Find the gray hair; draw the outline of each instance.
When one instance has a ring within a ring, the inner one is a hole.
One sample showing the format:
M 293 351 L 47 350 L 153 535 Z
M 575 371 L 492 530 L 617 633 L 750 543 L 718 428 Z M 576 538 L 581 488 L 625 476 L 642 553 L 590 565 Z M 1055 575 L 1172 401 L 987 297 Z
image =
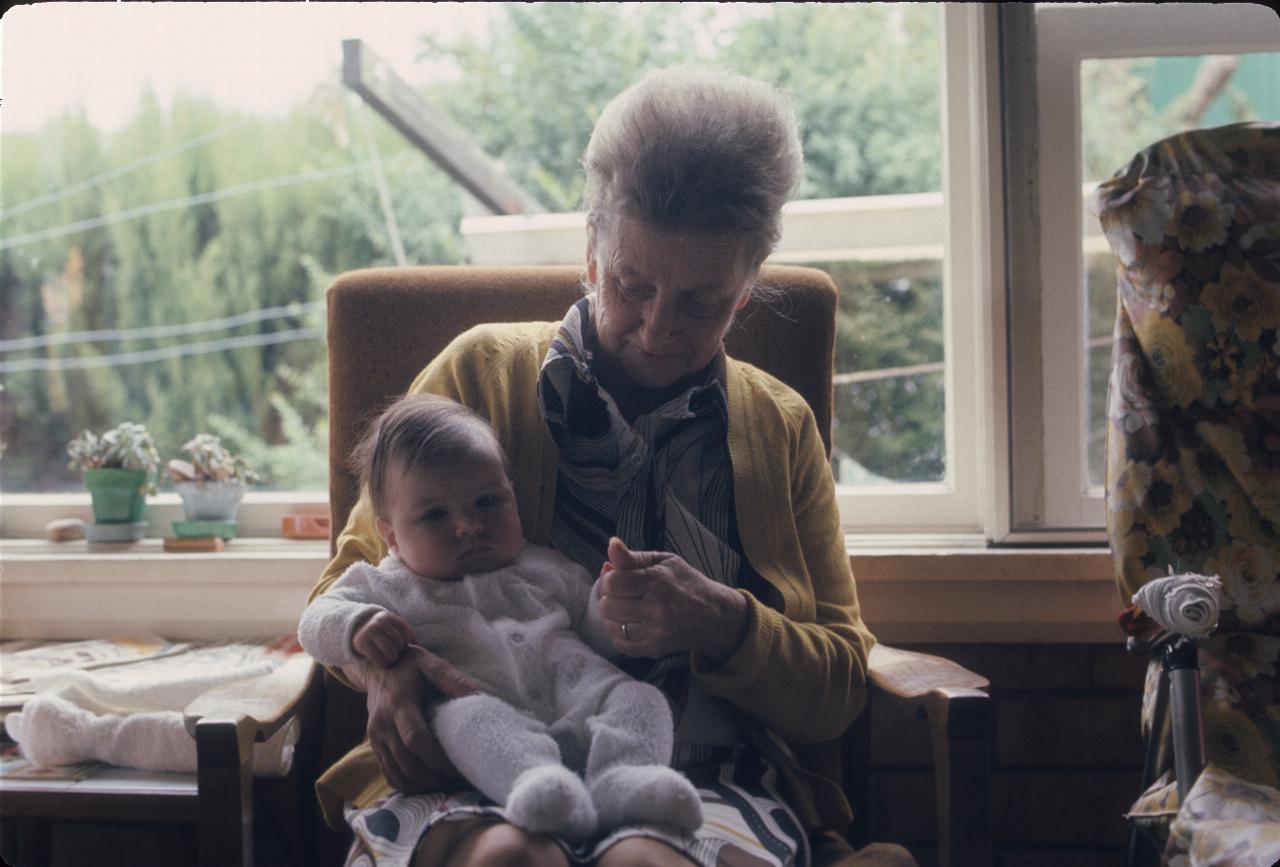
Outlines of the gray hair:
M 758 267 L 772 251 L 780 235 L 781 209 L 799 182 L 803 161 L 795 114 L 784 96 L 763 82 L 709 68 L 680 66 L 651 71 L 608 103 L 599 118 L 583 157 L 586 179 L 584 199 L 589 224 L 598 235 L 607 233 L 612 221 L 624 215 L 662 229 L 741 232 L 746 239 L 751 268 Z

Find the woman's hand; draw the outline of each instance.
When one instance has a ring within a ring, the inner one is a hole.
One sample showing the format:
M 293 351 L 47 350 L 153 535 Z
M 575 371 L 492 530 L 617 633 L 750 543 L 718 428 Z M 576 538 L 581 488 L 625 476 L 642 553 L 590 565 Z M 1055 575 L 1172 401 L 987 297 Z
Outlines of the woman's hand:
M 436 790 L 459 776 L 446 756 L 428 725 L 425 714 L 427 704 L 442 697 L 453 698 L 481 692 L 480 686 L 465 674 L 434 654 L 417 645 L 408 645 L 394 664 L 385 668 L 367 662 L 351 668 L 359 668 L 356 679 L 367 692 L 368 723 L 367 732 L 374 753 L 389 783 L 400 792 L 412 793 Z
M 607 623 L 616 650 L 627 655 L 657 658 L 675 652 L 686 651 L 699 654 L 712 666 L 724 663 L 741 642 L 749 621 L 748 601 L 734 589 L 711 580 L 674 553 L 653 551 L 633 552 L 617 537 L 610 539 L 607 562 L 595 590 L 601 596 L 600 611 Z

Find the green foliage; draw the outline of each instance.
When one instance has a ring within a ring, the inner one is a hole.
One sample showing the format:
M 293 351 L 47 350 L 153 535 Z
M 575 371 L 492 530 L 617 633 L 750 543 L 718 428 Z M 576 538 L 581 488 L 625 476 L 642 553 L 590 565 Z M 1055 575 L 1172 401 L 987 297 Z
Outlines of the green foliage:
M 869 372 L 941 361 L 943 354 L 943 308 L 939 262 L 860 263 L 856 262 L 828 262 L 817 265 L 829 273 L 840 289 L 836 342 L 836 371 Z M 841 482 L 861 482 L 882 479 L 908 482 L 937 481 L 944 477 L 946 466 L 942 420 L 945 406 L 941 372 L 882 378 L 837 386 L 833 438 L 837 472 Z
M 286 366 L 275 371 L 276 378 L 269 401 L 279 425 L 278 433 L 268 441 L 232 418 L 216 414 L 210 417 L 208 425 L 234 448 L 240 451 L 246 462 L 257 467 L 270 468 L 271 479 L 276 487 L 286 490 L 309 490 L 324 486 L 328 476 L 327 447 L 327 392 L 324 368 L 314 364 L 302 373 Z
M 1083 181 L 1107 179 L 1126 164 L 1138 150 L 1160 138 L 1166 126 L 1160 122 L 1150 101 L 1147 81 L 1144 75 L 1153 62 L 1153 58 L 1114 58 L 1101 60 L 1087 60 L 1081 63 L 1081 101 L 1083 148 Z
M 583 183 L 580 160 L 597 117 L 607 101 L 648 69 L 696 58 L 697 11 L 677 3 L 627 4 L 605 3 L 588 4 L 536 3 L 506 5 L 483 41 L 468 37 L 447 44 L 430 35 L 423 36 L 420 58 L 453 68 L 458 75 L 431 88 L 427 96 L 503 164 L 506 171 L 552 211 L 576 211 L 581 202 Z
M 163 202 L 206 196 L 242 184 L 326 171 L 327 177 L 218 198 L 0 251 L 0 309 L 7 336 L 198 322 L 319 299 L 332 273 L 391 262 L 380 212 L 368 173 L 343 171 L 368 156 L 334 144 L 334 132 L 306 106 L 281 119 L 245 119 L 198 98 L 178 96 L 167 113 L 145 94 L 135 119 L 115 136 L 100 135 L 76 115 L 67 115 L 35 134 L 5 134 L 2 172 L 7 201 L 23 202 L 221 129 L 229 133 L 42 207 L 5 217 L 5 238 Z M 52 459 L 74 430 L 111 425 L 123 412 L 145 421 L 164 453 L 175 453 L 207 419 L 223 418 L 259 440 L 283 445 L 279 392 L 282 368 L 317 369 L 323 377 L 324 341 L 313 339 L 159 359 L 149 363 L 7 374 L 2 428 L 11 449 L 3 468 L 6 489 L 69 490 L 76 482 Z M 385 159 L 401 212 L 424 228 L 405 233 L 411 255 L 427 261 L 459 261 L 461 244 L 438 229 L 442 220 L 457 227 L 457 192 L 442 174 L 416 153 Z M 233 330 L 163 339 L 131 339 L 39 348 L 48 357 L 90 358 L 224 338 L 266 336 L 275 330 L 322 326 L 322 313 L 250 323 Z M 286 472 L 261 464 L 268 485 L 324 486 L 324 466 L 304 478 L 291 458 Z M 406 149 L 388 130 L 383 152 Z M 325 449 L 311 437 L 297 446 Z
M 351 268 L 394 264 L 389 231 L 368 166 L 376 153 L 382 163 L 409 263 L 458 263 L 466 257 L 458 229 L 464 205 L 459 187 L 339 83 L 337 72 L 284 117 L 247 117 L 185 93 L 166 106 L 145 92 L 129 125 L 112 135 L 95 130 L 81 110 L 68 112 L 36 133 L 2 133 L 3 238 L 10 239 L 172 201 L 187 205 L 0 248 L 0 336 L 5 338 L 214 320 L 250 311 L 318 301 L 333 276 Z M 425 93 L 551 211 L 577 210 L 582 196 L 581 155 L 603 104 L 648 69 L 686 61 L 711 62 L 780 85 L 796 106 L 807 160 L 800 199 L 938 191 L 942 169 L 939 6 L 924 4 L 760 4 L 727 19 L 720 4 L 502 4 L 484 39 L 422 39 L 421 60 L 445 72 Z M 198 430 L 212 430 L 261 472 L 266 487 L 321 490 L 328 475 L 324 341 L 308 339 L 111 366 L 6 373 L 0 435 L 8 446 L 0 476 L 6 490 L 70 490 L 79 484 L 64 468 L 60 448 L 77 430 L 110 427 L 126 416 L 146 423 L 162 453 L 172 454 Z M 942 361 L 942 300 L 938 263 L 863 264 L 824 263 L 840 287 L 838 373 Z M 896 480 L 938 480 L 945 471 L 942 376 L 927 373 L 839 386 L 835 438 L 846 468 Z M 1143 61 L 1085 64 L 1086 175 L 1105 178 L 1161 129 L 1145 91 Z M 322 314 L 315 310 L 209 334 L 44 346 L 3 357 L 87 359 L 235 336 L 263 336 L 290 328 L 322 328 Z M 21 205 L 201 137 L 210 140 L 27 210 Z M 1092 334 L 1110 321 L 1109 289 L 1102 284 L 1090 297 Z M 231 195 L 227 191 L 257 181 L 262 188 Z
M 727 68 L 776 84 L 790 96 L 800 121 L 806 164 L 798 198 L 822 198 L 932 191 L 941 189 L 940 47 L 938 6 L 928 4 L 774 4 L 772 14 L 744 22 L 720 58 Z

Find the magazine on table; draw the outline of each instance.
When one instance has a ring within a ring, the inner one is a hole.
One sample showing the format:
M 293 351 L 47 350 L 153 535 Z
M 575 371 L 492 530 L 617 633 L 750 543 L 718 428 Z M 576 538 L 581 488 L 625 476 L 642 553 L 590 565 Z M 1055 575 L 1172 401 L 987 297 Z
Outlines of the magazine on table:
M 136 636 L 61 642 L 0 642 L 0 712 L 18 709 L 33 693 L 33 679 L 65 670 L 94 670 L 95 678 L 116 684 L 143 680 L 191 677 L 202 672 L 220 671 L 254 664 L 268 658 L 285 656 L 301 651 L 293 635 L 268 638 L 217 642 L 175 642 L 152 636 Z
M 189 644 L 169 641 L 155 636 L 137 635 L 74 641 L 12 641 L 0 643 L 0 708 L 18 707 L 32 692 L 30 684 L 32 678 L 59 670 L 76 669 L 81 670 L 101 668 L 167 656 L 188 649 Z

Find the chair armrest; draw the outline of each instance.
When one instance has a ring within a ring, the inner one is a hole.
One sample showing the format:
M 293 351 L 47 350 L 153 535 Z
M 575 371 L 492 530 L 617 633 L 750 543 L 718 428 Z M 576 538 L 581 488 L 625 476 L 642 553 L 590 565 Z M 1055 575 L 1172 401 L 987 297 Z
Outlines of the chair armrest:
M 929 719 L 934 758 L 937 813 L 939 867 L 963 867 L 992 864 L 992 837 L 990 795 L 990 750 L 993 714 L 990 699 L 985 691 L 990 685 L 987 679 L 947 659 L 877 644 L 869 655 L 869 679 L 877 694 L 873 701 L 885 700 L 914 709 L 918 717 Z
M 991 685 L 987 679 L 946 658 L 889 647 L 878 643 L 872 647 L 869 657 L 869 673 L 872 684 L 884 692 L 902 699 L 922 698 L 938 688 L 985 690 Z
M 313 686 L 320 670 L 309 656 L 298 652 L 269 674 L 251 680 L 225 684 L 205 692 L 184 709 L 184 724 L 189 734 L 195 738 L 199 723 L 216 720 L 233 722 L 238 730 L 242 729 L 249 737 L 249 743 L 266 741 L 286 724 Z

